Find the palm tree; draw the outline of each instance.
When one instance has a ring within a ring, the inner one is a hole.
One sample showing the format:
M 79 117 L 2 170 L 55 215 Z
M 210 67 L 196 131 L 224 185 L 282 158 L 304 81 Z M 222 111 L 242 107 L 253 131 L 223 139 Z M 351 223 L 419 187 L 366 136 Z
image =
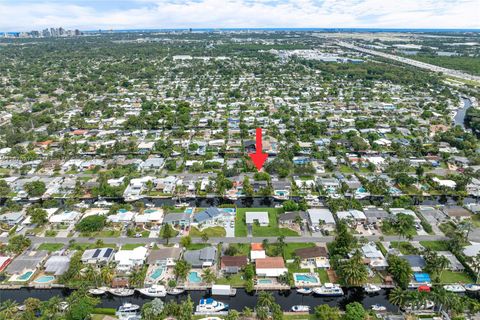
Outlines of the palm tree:
M 340 274 L 343 280 L 347 285 L 355 286 L 362 285 L 366 281 L 368 277 L 368 273 L 364 264 L 363 265 L 362 257 L 359 251 L 357 250 L 351 259 L 345 261 L 341 263 L 340 268 Z
M 114 276 L 113 268 L 109 263 L 101 268 L 100 273 L 103 284 L 108 286 L 110 285 L 112 281 Z
M 205 269 L 203 274 L 202 277 L 203 281 L 208 284 L 209 284 L 213 283 L 216 279 L 216 275 L 213 273 L 212 269 Z
M 6 319 L 13 319 L 14 314 L 17 312 L 18 303 L 9 299 L 4 301 L 3 301 L 0 306 L 0 310 L 2 314 L 3 313 Z
M 278 245 L 278 249 L 282 256 L 284 256 L 285 241 L 285 237 L 286 236 L 282 235 L 278 237 L 277 240 Z
M 175 265 L 174 269 L 174 273 L 176 277 L 182 280 L 186 279 L 186 278 L 191 267 L 185 260 L 179 260 Z
M 448 268 L 450 266 L 450 262 L 449 259 L 442 255 L 438 257 L 436 263 L 437 263 L 437 267 L 439 272 L 439 278 L 441 279 L 442 274 L 444 270 Z
M 447 291 L 441 287 L 437 288 L 432 292 L 432 297 L 433 301 L 439 309 L 439 312 L 441 312 L 443 308 L 448 302 L 449 295 Z
M 389 297 L 389 301 L 400 308 L 403 308 L 408 302 L 408 292 L 399 287 L 397 287 L 390 293 Z
M 265 308 L 270 308 L 275 302 L 273 295 L 271 293 L 263 291 L 261 291 L 258 296 L 257 303 L 258 306 L 267 307 Z

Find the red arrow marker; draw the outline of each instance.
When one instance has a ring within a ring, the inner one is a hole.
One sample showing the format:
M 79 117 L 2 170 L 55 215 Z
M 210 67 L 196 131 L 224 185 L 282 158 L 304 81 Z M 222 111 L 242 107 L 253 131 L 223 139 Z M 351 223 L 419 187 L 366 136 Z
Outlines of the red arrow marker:
M 256 153 L 253 153 L 249 154 L 257 169 L 259 171 L 261 170 L 268 156 L 268 154 L 262 152 L 262 129 L 260 128 L 256 128 Z

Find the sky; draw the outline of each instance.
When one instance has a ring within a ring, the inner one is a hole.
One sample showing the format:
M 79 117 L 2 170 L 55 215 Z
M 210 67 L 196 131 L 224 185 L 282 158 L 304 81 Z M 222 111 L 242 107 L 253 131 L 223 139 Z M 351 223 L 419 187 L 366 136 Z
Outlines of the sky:
M 0 31 L 23 31 L 38 30 L 48 27 L 60 27 L 83 30 L 189 28 L 465 28 L 480 29 L 480 0 L 122 0 L 50 0 L 0 0 Z

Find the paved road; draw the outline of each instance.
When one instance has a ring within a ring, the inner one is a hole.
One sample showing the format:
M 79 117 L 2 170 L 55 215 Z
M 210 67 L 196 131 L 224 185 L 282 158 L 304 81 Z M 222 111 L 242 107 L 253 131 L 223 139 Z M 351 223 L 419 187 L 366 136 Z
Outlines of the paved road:
M 67 244 L 71 241 L 74 241 L 78 243 L 94 243 L 98 240 L 101 240 L 105 243 L 111 243 L 121 245 L 131 243 L 148 244 L 155 240 L 151 238 L 129 238 L 125 237 L 113 238 L 86 238 L 78 237 L 74 238 L 60 237 L 28 237 L 32 240 L 32 244 L 51 243 L 63 243 Z M 238 237 L 234 238 L 210 238 L 207 243 L 246 243 L 261 242 L 265 239 L 268 239 L 272 243 L 277 241 L 277 237 Z M 299 237 L 286 237 L 284 242 L 291 243 L 302 243 L 311 242 L 324 243 L 333 241 L 334 236 L 308 237 L 301 236 Z M 413 241 L 436 240 L 447 240 L 448 238 L 442 235 L 418 235 L 413 238 Z M 382 241 L 398 241 L 400 237 L 396 236 L 384 236 Z M 366 236 L 365 238 L 371 241 L 379 241 L 381 236 Z M 169 240 L 169 243 L 179 243 L 181 238 L 174 238 Z M 197 243 L 203 243 L 202 239 L 198 238 L 192 238 L 192 242 Z M 5 242 L 9 239 L 5 237 L 0 237 L 0 242 Z M 156 239 L 156 243 L 165 243 L 165 240 L 161 239 Z M 405 241 L 405 239 L 400 240 Z
M 422 62 L 412 59 L 402 57 L 373 50 L 368 49 L 354 45 L 350 43 L 340 41 L 337 43 L 341 46 L 358 51 L 369 54 L 374 55 L 404 63 L 420 68 L 425 69 L 436 72 L 441 72 L 446 75 L 466 80 L 475 81 L 480 82 L 480 76 L 476 76 L 468 74 L 463 72 L 434 65 Z

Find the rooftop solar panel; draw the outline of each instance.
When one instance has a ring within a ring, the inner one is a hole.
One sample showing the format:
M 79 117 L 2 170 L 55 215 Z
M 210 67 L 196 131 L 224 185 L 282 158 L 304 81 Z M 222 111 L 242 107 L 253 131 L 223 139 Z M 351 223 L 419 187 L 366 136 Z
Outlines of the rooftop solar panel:
M 93 255 L 92 258 L 95 258 L 99 256 L 97 255 L 99 255 L 101 250 L 97 249 Z
M 109 248 L 105 251 L 104 256 L 105 257 L 109 257 L 111 254 L 113 250 L 112 248 Z

